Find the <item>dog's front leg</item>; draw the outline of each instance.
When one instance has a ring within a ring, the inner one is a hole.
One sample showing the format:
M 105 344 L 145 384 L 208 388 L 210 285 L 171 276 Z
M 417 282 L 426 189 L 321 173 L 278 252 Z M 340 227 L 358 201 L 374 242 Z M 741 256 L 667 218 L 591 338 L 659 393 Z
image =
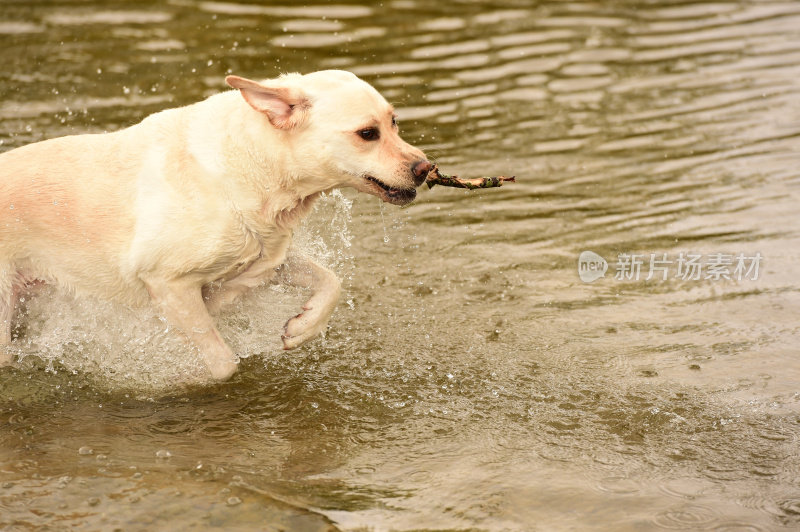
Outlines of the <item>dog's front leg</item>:
M 216 287 L 208 287 L 203 294 L 206 307 L 211 315 L 215 315 L 223 308 L 233 303 L 242 295 L 248 291 L 260 285 L 268 283 L 275 274 L 275 263 L 271 260 L 261 259 L 253 263 L 242 273 Z
M 206 366 L 215 380 L 226 380 L 237 370 L 237 360 L 230 348 L 226 345 L 213 323 L 202 297 L 200 284 L 186 279 L 166 280 L 155 278 L 143 279 L 153 301 L 167 321 L 181 330 L 199 350 Z
M 325 267 L 321 266 L 306 258 L 295 254 L 290 254 L 285 262 L 278 270 L 278 276 L 276 280 L 288 285 L 312 290 L 312 296 L 303 306 L 303 312 L 287 321 L 284 327 L 283 341 L 284 349 L 293 349 L 318 335 L 325 327 L 338 301 L 341 288 L 341 283 L 334 273 Z

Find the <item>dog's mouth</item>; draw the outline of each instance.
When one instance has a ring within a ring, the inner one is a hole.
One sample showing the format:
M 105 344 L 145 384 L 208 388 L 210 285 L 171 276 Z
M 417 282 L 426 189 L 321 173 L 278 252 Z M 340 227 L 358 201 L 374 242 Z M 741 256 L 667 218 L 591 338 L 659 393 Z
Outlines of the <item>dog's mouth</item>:
M 415 199 L 417 191 L 413 188 L 395 188 L 387 185 L 373 176 L 368 175 L 364 177 L 370 185 L 375 194 L 382 198 L 386 202 L 396 205 L 406 205 Z

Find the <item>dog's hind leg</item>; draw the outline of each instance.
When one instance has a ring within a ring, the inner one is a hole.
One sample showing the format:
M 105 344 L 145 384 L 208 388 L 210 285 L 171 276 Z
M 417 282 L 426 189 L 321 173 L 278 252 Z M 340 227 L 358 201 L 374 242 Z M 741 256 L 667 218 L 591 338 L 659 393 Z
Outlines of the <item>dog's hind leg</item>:
M 0 367 L 10 364 L 12 360 L 12 356 L 8 348 L 11 342 L 11 321 L 15 305 L 16 293 L 15 285 L 16 271 L 12 268 L 4 265 L 0 265 Z

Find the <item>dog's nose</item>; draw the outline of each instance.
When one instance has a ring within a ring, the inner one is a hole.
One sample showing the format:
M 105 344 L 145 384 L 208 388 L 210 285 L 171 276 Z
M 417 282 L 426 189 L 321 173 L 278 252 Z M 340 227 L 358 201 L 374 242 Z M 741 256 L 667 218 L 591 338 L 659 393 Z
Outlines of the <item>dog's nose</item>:
M 427 160 L 421 160 L 414 163 L 411 168 L 411 171 L 413 175 L 415 185 L 419 186 L 424 182 L 433 165 Z

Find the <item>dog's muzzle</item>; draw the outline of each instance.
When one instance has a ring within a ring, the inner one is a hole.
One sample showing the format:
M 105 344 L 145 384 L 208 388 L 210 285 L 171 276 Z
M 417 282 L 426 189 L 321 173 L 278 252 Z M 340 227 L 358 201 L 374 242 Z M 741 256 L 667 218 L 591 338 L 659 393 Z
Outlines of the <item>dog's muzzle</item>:
M 387 185 L 373 176 L 366 176 L 366 180 L 377 186 L 382 193 L 383 199 L 388 202 L 397 205 L 404 205 L 414 200 L 416 196 L 416 190 L 412 188 L 407 189 L 403 188 L 395 188 Z
M 433 166 L 428 160 L 420 160 L 411 165 L 411 172 L 413 176 L 413 179 L 415 186 L 419 186 L 424 183 L 429 173 Z

